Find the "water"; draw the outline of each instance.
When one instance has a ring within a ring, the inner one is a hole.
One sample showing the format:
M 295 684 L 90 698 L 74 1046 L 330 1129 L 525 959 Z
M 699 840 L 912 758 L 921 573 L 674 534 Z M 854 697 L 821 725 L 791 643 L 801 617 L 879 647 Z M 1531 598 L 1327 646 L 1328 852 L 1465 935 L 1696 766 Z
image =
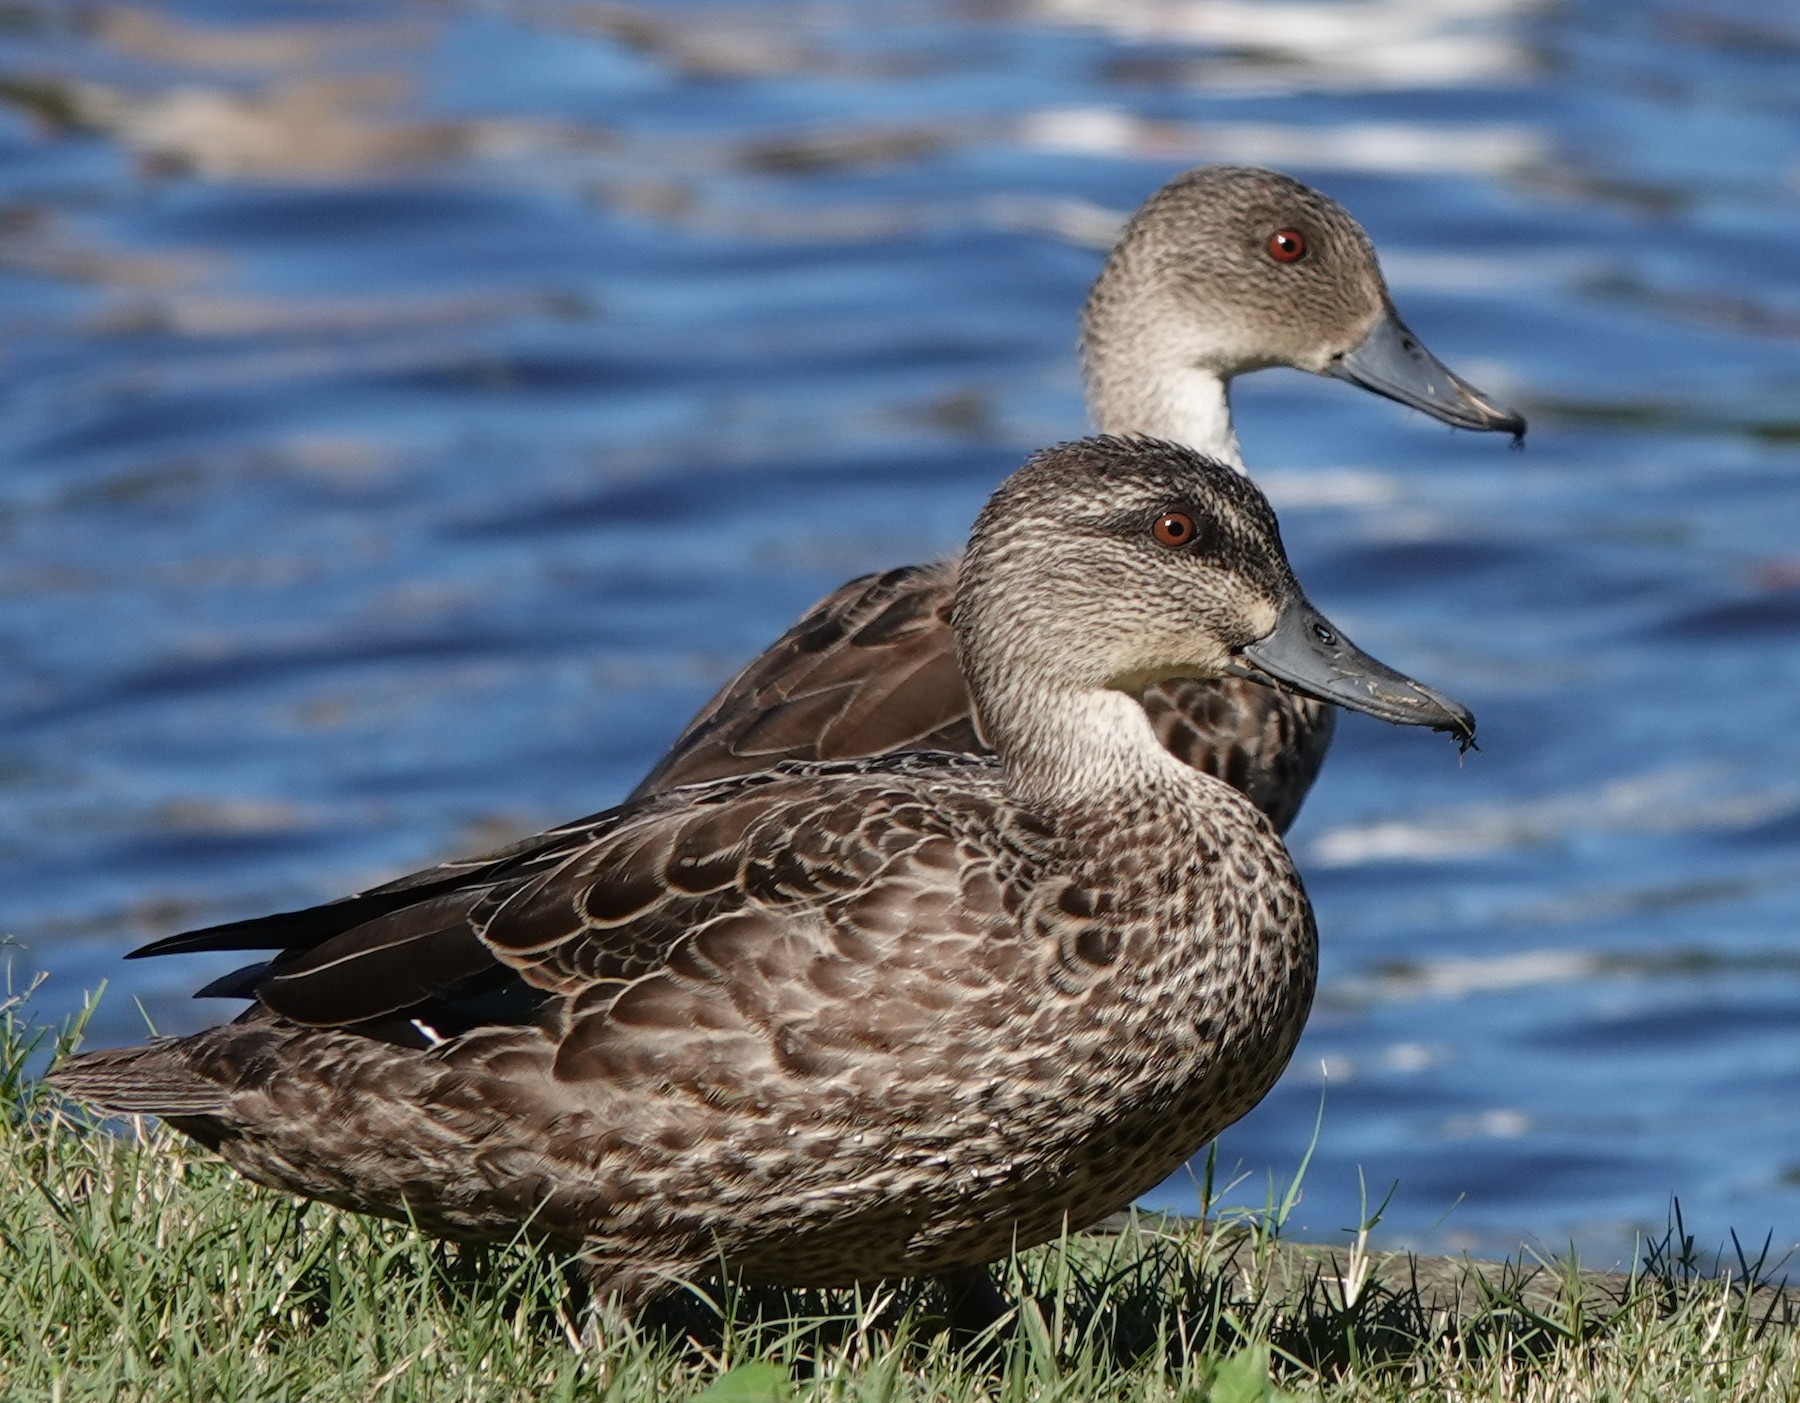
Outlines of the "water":
M 1522 454 L 1311 377 L 1280 371 L 1241 382 L 1239 427 L 1313 596 L 1368 649 L 1470 702 L 1483 720 L 1481 754 L 1352 718 L 1294 836 L 1325 937 L 1321 1003 L 1284 1084 L 1220 1145 L 1247 1202 L 1298 1165 L 1323 1115 L 1294 1230 L 1329 1241 L 1397 1183 L 1378 1241 L 1508 1251 L 1523 1239 L 1619 1261 L 1664 1226 L 1672 1194 L 1702 1238 L 1800 1239 L 1800 739 L 1791 723 L 1800 674 L 1800 20 L 1767 5 L 1398 0 L 1021 0 L 1017 3 L 168 3 L 99 9 L 20 0 L 0 12 L 0 463 L 0 923 L 15 936 L 14 981 L 48 970 L 34 1008 L 55 1017 L 107 979 L 96 1038 L 196 1028 L 224 1011 L 187 1000 L 209 962 L 118 963 L 125 948 L 174 929 L 316 900 L 609 803 L 626 791 L 710 688 L 817 596 L 852 574 L 953 549 L 987 490 L 1030 448 L 1081 428 L 1073 317 L 1115 222 L 1178 168 L 1218 158 L 1275 163 L 1339 196 L 1373 230 L 1404 315 L 1448 363 L 1533 416 Z M 1186 1179 L 1152 1201 L 1191 1208 Z

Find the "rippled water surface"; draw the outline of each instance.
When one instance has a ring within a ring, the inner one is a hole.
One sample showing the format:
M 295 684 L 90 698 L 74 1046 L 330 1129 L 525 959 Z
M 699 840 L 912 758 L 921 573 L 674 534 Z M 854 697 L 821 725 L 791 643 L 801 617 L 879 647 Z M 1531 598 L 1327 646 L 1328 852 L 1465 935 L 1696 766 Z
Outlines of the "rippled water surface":
M 1523 453 L 1292 371 L 1240 381 L 1239 430 L 1312 596 L 1372 651 L 1470 702 L 1484 721 L 1480 755 L 1352 717 L 1293 837 L 1324 931 L 1322 997 L 1289 1077 L 1220 1147 L 1249 1201 L 1298 1165 L 1323 1115 L 1295 1226 L 1328 1241 L 1395 1183 L 1385 1240 L 1509 1251 L 1523 1238 L 1624 1258 L 1678 1198 L 1701 1238 L 1800 1239 L 1800 19 L 1772 5 L 1408 0 L 869 0 L 853 3 L 299 2 L 88 5 L 18 0 L 0 18 L 0 926 L 15 936 L 14 983 L 47 969 L 36 1010 L 59 1015 L 106 978 L 98 1038 L 196 1028 L 224 1010 L 186 1000 L 208 962 L 117 963 L 125 948 L 170 930 L 319 899 L 615 801 L 720 679 L 844 577 L 953 549 L 989 488 L 1030 448 L 1081 429 L 1074 315 L 1117 221 L 1177 169 L 1221 158 L 1279 165 L 1340 197 L 1372 230 L 1404 315 L 1446 361 L 1533 416 Z M 1186 1178 L 1153 1201 L 1193 1207 Z

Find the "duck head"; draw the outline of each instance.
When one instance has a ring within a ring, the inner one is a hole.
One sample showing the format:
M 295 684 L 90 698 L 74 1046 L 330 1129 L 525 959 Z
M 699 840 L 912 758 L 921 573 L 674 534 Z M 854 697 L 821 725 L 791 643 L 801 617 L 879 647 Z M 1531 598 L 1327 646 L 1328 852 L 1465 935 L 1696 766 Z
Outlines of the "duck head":
M 1092 418 L 1105 432 L 1140 432 L 1175 439 L 1237 462 L 1223 386 L 1237 374 L 1284 365 L 1347 381 L 1463 428 L 1524 435 L 1526 420 L 1447 369 L 1400 320 L 1381 274 L 1372 242 L 1358 222 L 1335 201 L 1294 179 L 1258 168 L 1218 166 L 1191 170 L 1161 189 L 1134 215 L 1091 292 L 1084 314 L 1082 348 Z
M 954 615 L 961 661 L 985 731 L 1006 763 L 1030 752 L 1043 767 L 1102 765 L 1098 717 L 1133 732 L 1123 743 L 1166 757 L 1135 702 L 1121 709 L 1098 699 L 1107 693 L 1123 702 L 1164 678 L 1248 675 L 1394 723 L 1451 732 L 1466 747 L 1474 741 L 1475 721 L 1469 709 L 1363 653 L 1308 601 L 1286 559 L 1274 513 L 1259 489 L 1232 467 L 1176 444 L 1102 435 L 1039 452 L 1001 486 L 979 516 L 961 571 Z

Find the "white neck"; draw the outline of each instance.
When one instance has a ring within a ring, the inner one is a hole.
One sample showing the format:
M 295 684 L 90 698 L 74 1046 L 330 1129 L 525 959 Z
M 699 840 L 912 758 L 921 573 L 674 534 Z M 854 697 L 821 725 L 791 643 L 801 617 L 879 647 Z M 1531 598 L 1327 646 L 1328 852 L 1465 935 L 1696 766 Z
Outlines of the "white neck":
M 1157 738 L 1139 699 L 1111 689 L 1061 687 L 1033 695 L 1022 707 L 1013 703 L 1027 699 L 1004 695 L 991 698 L 984 714 L 984 729 L 1003 758 L 1010 789 L 1023 800 L 1036 806 L 1060 809 L 1105 806 L 1115 794 L 1140 795 L 1149 789 L 1174 783 L 1185 789 L 1193 784 L 1197 773 L 1175 759 Z
M 1160 280 L 1146 280 L 1140 267 L 1114 258 L 1096 285 L 1084 310 L 1080 349 L 1089 415 L 1100 432 L 1121 435 L 1138 434 L 1180 443 L 1243 471 L 1244 467 L 1231 416 L 1228 385 L 1235 372 L 1256 367 L 1230 330 L 1164 289 Z
M 1138 434 L 1184 444 L 1241 471 L 1245 470 L 1231 415 L 1227 380 L 1212 369 L 1166 362 L 1151 368 L 1090 365 L 1087 378 L 1090 414 L 1098 431 L 1110 434 Z

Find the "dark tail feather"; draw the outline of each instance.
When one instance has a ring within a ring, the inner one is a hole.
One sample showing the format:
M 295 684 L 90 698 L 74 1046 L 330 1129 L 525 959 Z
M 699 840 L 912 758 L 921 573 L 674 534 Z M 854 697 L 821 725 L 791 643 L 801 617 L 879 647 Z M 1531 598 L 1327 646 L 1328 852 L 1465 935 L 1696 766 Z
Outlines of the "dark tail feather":
M 336 936 L 437 897 L 469 892 L 478 897 L 482 890 L 543 865 L 553 865 L 608 826 L 621 811 L 608 810 L 473 858 L 445 863 L 347 897 L 308 908 L 225 923 L 165 937 L 128 952 L 129 959 L 198 952 L 269 949 L 294 951 L 311 949 Z
M 225 1108 L 227 1088 L 197 1076 L 177 1040 L 165 1040 L 142 1046 L 81 1054 L 62 1063 L 45 1078 L 47 1083 L 62 1094 L 108 1113 L 167 1117 L 215 1115 Z

